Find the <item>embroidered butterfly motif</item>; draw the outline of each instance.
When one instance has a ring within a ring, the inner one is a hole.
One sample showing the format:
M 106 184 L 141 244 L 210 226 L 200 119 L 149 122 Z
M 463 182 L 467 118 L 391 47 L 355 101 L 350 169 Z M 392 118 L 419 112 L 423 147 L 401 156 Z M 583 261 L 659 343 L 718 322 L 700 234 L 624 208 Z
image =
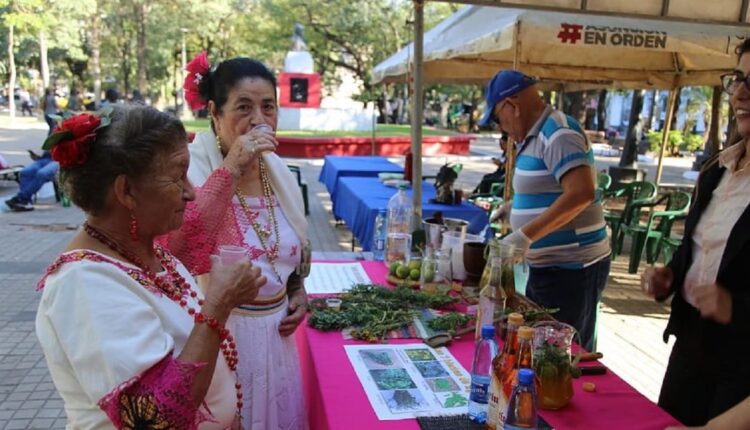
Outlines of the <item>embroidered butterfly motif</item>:
M 123 424 L 122 429 L 127 430 L 139 430 L 143 429 L 166 430 L 171 430 L 175 428 L 164 418 L 160 414 L 155 400 L 152 395 L 132 395 L 122 394 L 119 399 L 120 407 L 120 418 Z

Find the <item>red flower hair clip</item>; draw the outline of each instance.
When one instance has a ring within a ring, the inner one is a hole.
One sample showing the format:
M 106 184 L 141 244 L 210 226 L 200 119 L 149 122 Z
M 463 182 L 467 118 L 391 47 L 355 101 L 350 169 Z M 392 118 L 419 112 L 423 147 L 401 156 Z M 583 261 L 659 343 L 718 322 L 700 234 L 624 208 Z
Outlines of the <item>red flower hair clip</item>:
M 112 107 L 107 107 L 93 114 L 84 113 L 72 116 L 67 112 L 61 117 L 53 117 L 58 124 L 53 130 L 53 132 L 45 141 L 42 148 L 51 151 L 51 158 L 59 163 L 62 168 L 70 168 L 86 164 L 92 143 L 96 137 L 96 131 L 109 125 L 111 121 L 109 116 L 113 111 Z
M 187 74 L 184 81 L 183 86 L 185 94 L 185 98 L 191 110 L 198 110 L 202 109 L 206 106 L 206 102 L 201 97 L 199 89 L 199 85 L 203 79 L 207 77 L 210 72 L 210 66 L 206 51 L 202 51 L 193 58 L 186 66 Z

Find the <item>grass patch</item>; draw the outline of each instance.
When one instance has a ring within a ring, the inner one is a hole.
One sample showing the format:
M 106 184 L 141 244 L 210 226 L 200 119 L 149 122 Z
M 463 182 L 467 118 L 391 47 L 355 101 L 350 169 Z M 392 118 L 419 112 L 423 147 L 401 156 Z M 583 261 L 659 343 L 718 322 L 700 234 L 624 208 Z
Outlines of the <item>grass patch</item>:
M 370 132 L 346 131 L 290 131 L 286 130 L 277 132 L 277 136 L 290 137 L 306 137 L 310 138 L 317 137 L 369 137 L 373 134 Z M 376 127 L 376 136 L 384 137 L 405 136 L 410 136 L 410 125 L 377 124 Z M 183 121 L 188 132 L 192 132 L 205 131 L 209 129 L 209 121 L 205 119 L 194 119 L 196 120 Z M 423 127 L 423 135 L 456 135 L 454 131 Z

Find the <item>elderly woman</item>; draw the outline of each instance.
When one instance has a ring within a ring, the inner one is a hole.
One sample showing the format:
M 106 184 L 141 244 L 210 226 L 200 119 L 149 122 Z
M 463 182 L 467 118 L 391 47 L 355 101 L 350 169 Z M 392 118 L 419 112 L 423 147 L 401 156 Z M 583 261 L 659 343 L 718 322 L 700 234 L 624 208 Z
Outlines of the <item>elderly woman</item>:
M 737 118 L 737 130 L 742 139 L 705 163 L 696 185 L 695 203 L 687 216 L 683 241 L 668 267 L 655 270 L 650 280 L 656 298 L 661 301 L 673 294 L 671 315 L 664 336 L 665 341 L 670 334 L 676 336 L 658 404 L 686 425 L 702 425 L 740 402 L 750 394 L 750 341 L 750 267 L 750 124 L 750 40 L 745 40 L 738 48 L 739 61 L 735 71 L 721 78 Z
M 189 159 L 185 130 L 178 120 L 148 107 L 114 107 L 98 115 L 83 114 L 64 120 L 44 145 L 62 168 L 62 178 L 73 202 L 87 213 L 85 224 L 38 284 L 43 291 L 36 319 L 36 330 L 53 380 L 64 401 L 70 429 L 146 428 L 157 429 L 223 429 L 238 424 L 237 414 L 243 401 L 234 371 L 238 355 L 231 335 L 224 326 L 234 306 L 253 300 L 266 279 L 246 262 L 220 267 L 203 295 L 186 268 L 166 250 L 154 245 L 154 238 L 181 227 L 186 204 L 194 199 L 194 190 L 187 178 Z
M 202 53 L 190 63 L 186 80 L 186 97 L 194 110 L 207 105 L 211 118 L 211 131 L 198 133 L 190 147 L 191 161 L 188 177 L 198 187 L 196 203 L 186 216 L 188 220 L 180 231 L 169 236 L 168 245 L 195 275 L 202 275 L 208 271 L 207 257 L 221 245 L 241 246 L 268 280 L 254 301 L 235 308 L 229 322 L 236 339 L 240 357 L 238 372 L 246 402 L 242 412 L 244 428 L 249 429 L 302 429 L 307 427 L 304 410 L 299 362 L 293 333 L 305 316 L 307 300 L 303 282 L 308 252 L 302 197 L 297 184 L 284 162 L 273 152 L 277 145 L 273 132 L 277 125 L 276 79 L 262 63 L 246 58 L 236 58 L 223 61 L 213 70 L 209 70 L 206 54 Z M 268 127 L 269 131 L 259 131 L 259 126 Z

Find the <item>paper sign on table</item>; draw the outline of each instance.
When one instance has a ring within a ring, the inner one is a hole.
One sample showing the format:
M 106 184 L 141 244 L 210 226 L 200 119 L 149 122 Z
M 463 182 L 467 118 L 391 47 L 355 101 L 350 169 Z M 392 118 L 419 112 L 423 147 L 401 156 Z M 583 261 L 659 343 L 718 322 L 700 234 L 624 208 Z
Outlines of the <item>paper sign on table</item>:
M 360 263 L 321 263 L 313 262 L 311 266 L 310 274 L 305 280 L 305 289 L 308 294 L 329 294 L 340 293 L 350 289 L 353 285 L 360 284 L 371 284 L 372 282 Z
M 445 348 L 433 349 L 421 343 L 416 344 L 384 345 L 346 345 L 345 350 L 379 420 L 389 420 L 412 419 L 419 416 L 463 414 L 467 412 L 470 389 L 470 375 Z

